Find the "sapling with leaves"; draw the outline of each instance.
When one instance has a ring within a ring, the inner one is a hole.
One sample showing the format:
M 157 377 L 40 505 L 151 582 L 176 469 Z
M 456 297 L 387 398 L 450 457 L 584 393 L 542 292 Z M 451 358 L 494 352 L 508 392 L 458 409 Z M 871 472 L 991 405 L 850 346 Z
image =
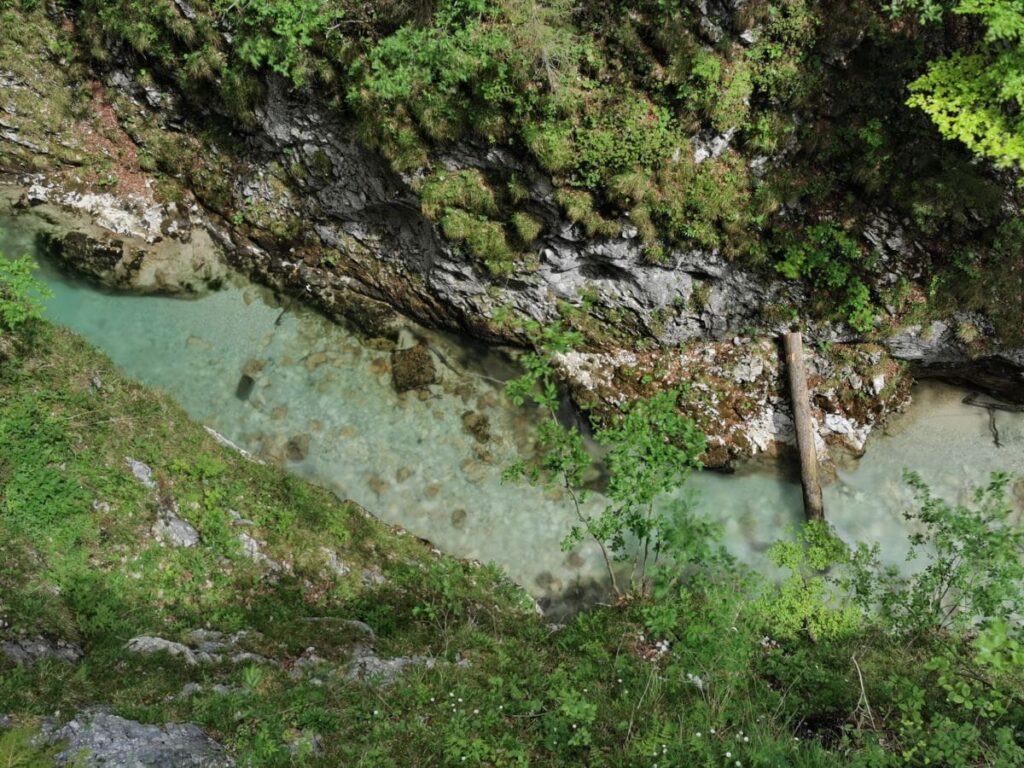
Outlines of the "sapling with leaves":
M 584 474 L 593 462 L 578 428 L 563 426 L 557 417 L 559 394 L 554 359 L 583 341 L 580 334 L 555 323 L 545 326 L 530 320 L 520 327 L 534 341 L 535 350 L 523 356 L 524 374 L 508 383 L 508 394 L 518 406 L 530 400 L 546 412 L 547 417 L 538 428 L 538 453 L 533 459 L 516 461 L 506 472 L 506 477 L 564 488 L 571 499 L 578 522 L 560 544 L 568 552 L 589 536 L 600 547 L 614 592 L 621 593 L 614 562 L 629 562 L 629 590 L 645 584 L 648 567 L 657 564 L 673 522 L 657 504 L 661 496 L 683 485 L 692 469 L 702 467 L 699 458 L 705 448 L 705 437 L 692 421 L 680 415 L 678 408 L 683 389 L 671 388 L 649 399 L 633 401 L 603 423 L 595 421 L 594 439 L 609 450 L 605 459 L 610 474 L 606 490 L 607 503 L 599 514 L 591 514 L 586 507 L 587 493 L 583 486 Z
M 48 294 L 47 289 L 32 276 L 36 266 L 32 259 L 26 256 L 10 261 L 0 252 L 0 335 L 6 332 L 14 331 L 26 323 L 42 317 L 43 307 L 40 299 Z

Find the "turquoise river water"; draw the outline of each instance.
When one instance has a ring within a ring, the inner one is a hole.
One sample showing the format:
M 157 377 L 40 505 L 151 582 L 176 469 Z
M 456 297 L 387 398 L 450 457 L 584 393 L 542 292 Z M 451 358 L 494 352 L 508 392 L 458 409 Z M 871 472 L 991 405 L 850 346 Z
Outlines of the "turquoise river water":
M 597 548 L 586 545 L 567 555 L 557 545 L 575 519 L 565 498 L 538 489 L 501 483 L 502 469 L 530 442 L 531 414 L 507 401 L 500 382 L 510 368 L 500 357 L 437 334 L 429 341 L 461 374 L 444 367 L 445 381 L 425 396 L 396 394 L 391 384 L 388 353 L 364 345 L 357 337 L 313 311 L 290 304 L 285 312 L 268 292 L 239 278 L 218 292 L 194 300 L 110 293 L 58 271 L 43 259 L 39 275 L 54 293 L 47 303 L 47 316 L 80 334 L 107 354 L 126 374 L 168 393 L 194 418 L 247 449 L 354 500 L 388 523 L 399 524 L 455 556 L 495 562 L 538 598 L 555 597 L 604 575 Z M 902 562 L 908 544 L 903 511 L 913 499 L 900 477 L 904 466 L 916 470 L 946 498 L 961 498 L 997 468 L 1024 476 L 1024 413 L 995 413 L 1003 447 L 993 445 L 987 410 L 961 404 L 964 391 L 931 383 L 916 386 L 913 406 L 870 439 L 866 456 L 824 489 L 828 517 L 846 540 L 879 543 L 886 560 Z M 700 473 L 690 483 L 699 511 L 722 522 L 728 547 L 743 560 L 763 568 L 765 548 L 802 517 L 800 486 L 783 472 L 760 467 L 730 475 Z M 36 251 L 30 224 L 24 219 L 0 219 L 0 250 L 11 256 Z M 488 416 L 491 438 L 483 444 L 462 427 L 467 410 Z M 287 442 L 298 436 L 310 446 L 303 458 L 288 458 Z M 256 383 L 244 400 L 237 392 L 243 369 Z

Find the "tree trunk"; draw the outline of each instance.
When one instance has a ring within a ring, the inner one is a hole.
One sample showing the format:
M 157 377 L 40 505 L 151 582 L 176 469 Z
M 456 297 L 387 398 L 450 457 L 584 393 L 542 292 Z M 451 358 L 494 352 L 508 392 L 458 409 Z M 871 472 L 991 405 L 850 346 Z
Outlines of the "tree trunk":
M 804 504 L 806 517 L 810 521 L 824 520 L 824 509 L 818 471 L 814 425 L 810 409 L 810 403 L 802 347 L 802 338 L 800 332 L 791 332 L 784 335 L 784 344 L 790 384 L 790 391 L 800 462 Z

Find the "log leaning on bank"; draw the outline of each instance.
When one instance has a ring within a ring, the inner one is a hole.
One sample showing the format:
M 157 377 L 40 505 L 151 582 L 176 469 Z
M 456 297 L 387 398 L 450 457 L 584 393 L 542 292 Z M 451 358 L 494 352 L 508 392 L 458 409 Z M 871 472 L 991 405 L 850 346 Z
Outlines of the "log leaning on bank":
M 784 346 L 790 385 L 790 391 L 800 463 L 805 515 L 810 522 L 824 520 L 824 510 L 820 483 L 818 475 L 818 465 L 815 441 L 815 431 L 810 409 L 810 402 L 803 356 L 801 332 L 791 332 L 784 335 Z

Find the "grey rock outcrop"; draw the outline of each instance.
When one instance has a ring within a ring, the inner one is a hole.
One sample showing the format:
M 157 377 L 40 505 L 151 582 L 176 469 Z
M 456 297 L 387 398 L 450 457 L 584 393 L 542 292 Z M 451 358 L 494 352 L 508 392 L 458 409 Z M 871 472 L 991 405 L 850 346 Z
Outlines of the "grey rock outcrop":
M 30 665 L 40 660 L 47 659 L 54 659 L 72 664 L 79 662 L 83 656 L 83 651 L 78 645 L 62 639 L 52 640 L 40 635 L 34 637 L 0 642 L 0 655 L 16 665 Z
M 170 723 L 162 725 L 147 725 L 117 716 L 103 709 L 96 708 L 80 712 L 69 722 L 62 726 L 48 728 L 43 735 L 49 743 L 63 742 L 66 746 L 56 757 L 57 765 L 116 766 L 123 768 L 228 768 L 235 764 L 219 744 L 211 739 L 196 724 Z
M 134 477 L 145 487 L 149 489 L 155 489 L 157 486 L 152 476 L 152 468 L 146 464 L 130 457 L 125 457 L 124 460 Z
M 240 646 L 247 638 L 259 638 L 261 633 L 242 631 L 229 635 L 213 630 L 197 629 L 188 634 L 187 643 L 171 641 L 157 636 L 138 636 L 128 641 L 125 647 L 129 652 L 141 654 L 153 654 L 164 653 L 181 659 L 190 666 L 225 662 L 240 663 L 249 662 L 274 665 L 274 661 L 258 654 L 245 650 Z
M 392 685 L 407 668 L 419 666 L 429 669 L 433 668 L 436 662 L 433 658 L 418 655 L 388 658 L 379 657 L 371 647 L 359 643 L 353 647 L 352 656 L 344 674 L 348 680 L 372 682 L 382 686 Z
M 161 653 L 165 653 L 173 657 L 178 657 L 191 667 L 199 663 L 200 659 L 207 661 L 211 660 L 208 654 L 198 655 L 186 645 L 154 636 L 139 636 L 129 640 L 125 647 L 129 652 L 147 655 Z
M 192 222 L 190 211 L 173 204 L 158 204 L 148 199 L 63 190 L 58 186 L 39 183 L 31 185 L 19 204 L 40 220 L 40 234 L 51 254 L 70 268 L 111 288 L 139 293 L 192 294 L 201 293 L 220 284 L 227 277 L 227 265 L 209 234 Z
M 155 537 L 173 546 L 186 547 L 192 547 L 199 543 L 200 539 L 198 531 L 187 521 L 180 517 L 179 510 L 176 503 L 172 501 L 160 506 L 157 515 L 157 519 L 152 528 L 152 532 Z

